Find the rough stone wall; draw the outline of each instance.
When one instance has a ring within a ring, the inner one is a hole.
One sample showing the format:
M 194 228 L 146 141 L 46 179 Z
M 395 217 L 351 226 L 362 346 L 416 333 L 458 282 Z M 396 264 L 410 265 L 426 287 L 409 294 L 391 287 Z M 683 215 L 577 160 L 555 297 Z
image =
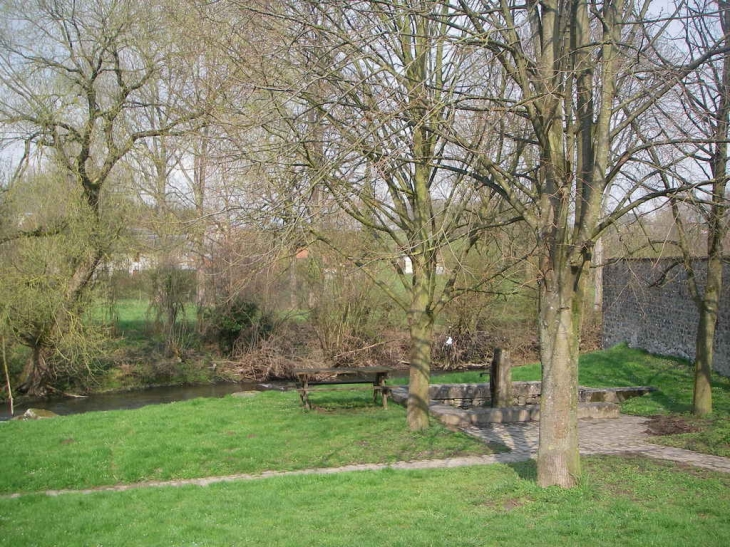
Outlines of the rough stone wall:
M 491 399 L 490 384 L 485 382 L 477 384 L 432 384 L 429 388 L 429 398 L 434 401 L 462 408 L 468 408 L 486 406 L 491 406 Z M 541 381 L 533 381 L 529 382 L 512 382 L 512 397 L 511 406 L 539 405 L 541 390 Z
M 685 270 L 679 265 L 672 267 L 676 260 L 627 259 L 605 266 L 603 278 L 603 347 L 607 348 L 625 341 L 631 347 L 640 348 L 657 354 L 678 356 L 693 361 L 695 354 L 695 341 L 699 315 L 688 289 Z M 721 296 L 720 307 L 715 343 L 714 370 L 725 376 L 730 376 L 730 264 L 725 264 L 723 292 Z M 699 285 L 703 287 L 706 274 L 706 261 L 698 260 L 694 266 Z

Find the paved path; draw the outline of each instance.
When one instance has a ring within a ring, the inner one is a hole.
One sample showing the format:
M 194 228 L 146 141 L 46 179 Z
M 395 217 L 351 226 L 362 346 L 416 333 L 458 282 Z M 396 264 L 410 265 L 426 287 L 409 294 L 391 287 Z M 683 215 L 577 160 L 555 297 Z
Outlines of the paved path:
M 661 446 L 649 443 L 646 431 L 650 419 L 639 416 L 621 415 L 616 419 L 588 420 L 579 420 L 579 434 L 580 452 L 585 455 L 602 454 L 636 454 L 658 459 L 662 459 L 723 472 L 730 472 L 730 458 L 726 458 L 698 453 L 682 449 Z M 536 456 L 538 439 L 538 426 L 536 422 L 515 424 L 495 424 L 482 428 L 470 427 L 465 432 L 489 442 L 503 443 L 512 449 L 511 454 L 520 455 L 523 460 Z
M 217 483 L 256 480 L 273 477 L 308 475 L 389 469 L 418 469 L 449 468 L 500 463 L 511 463 L 528 460 L 536 455 L 538 442 L 538 424 L 534 422 L 515 424 L 494 424 L 483 428 L 469 427 L 464 432 L 490 443 L 498 443 L 510 447 L 510 452 L 492 455 L 381 464 L 361 464 L 330 468 L 322 468 L 277 472 L 271 471 L 258 474 L 244 474 L 169 481 L 152 481 L 120 485 L 106 486 L 83 490 L 52 490 L 41 492 L 49 496 L 56 496 L 73 493 L 85 494 L 108 491 L 123 491 L 141 488 L 185 486 L 189 485 L 206 486 Z M 604 454 L 634 454 L 676 462 L 717 471 L 730 473 L 730 459 L 697 453 L 686 450 L 660 446 L 648 443 L 646 430 L 648 421 L 645 417 L 622 415 L 618 419 L 584 420 L 579 421 L 580 452 L 585 455 Z M 0 498 L 16 498 L 25 496 L 31 493 L 1 495 Z

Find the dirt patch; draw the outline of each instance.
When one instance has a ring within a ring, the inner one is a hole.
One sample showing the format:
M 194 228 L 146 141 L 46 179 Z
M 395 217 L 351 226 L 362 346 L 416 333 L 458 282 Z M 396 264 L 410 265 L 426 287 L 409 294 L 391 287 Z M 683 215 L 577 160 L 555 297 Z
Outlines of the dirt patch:
M 528 500 L 515 498 L 510 498 L 503 500 L 492 500 L 486 501 L 480 504 L 481 505 L 498 512 L 504 512 L 506 513 L 522 507 L 528 503 Z
M 686 418 L 679 416 L 673 416 L 657 415 L 651 417 L 646 432 L 651 435 L 660 436 L 698 432 L 703 429 L 699 426 Z
M 525 504 L 522 500 L 514 499 L 509 499 L 504 501 L 503 506 L 504 511 L 507 512 L 521 507 Z

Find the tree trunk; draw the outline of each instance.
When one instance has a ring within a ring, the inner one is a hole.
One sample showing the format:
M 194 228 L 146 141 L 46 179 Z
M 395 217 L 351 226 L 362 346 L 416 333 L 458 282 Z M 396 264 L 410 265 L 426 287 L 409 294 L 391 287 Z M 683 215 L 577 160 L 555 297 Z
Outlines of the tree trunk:
M 706 282 L 704 294 L 698 306 L 700 317 L 697 334 L 693 399 L 693 414 L 702 416 L 712 413 L 711 372 L 713 367 L 715 331 L 718 317 L 719 301 L 723 285 L 723 263 L 724 241 L 728 231 L 728 223 L 726 219 L 727 203 L 726 196 L 728 177 L 728 144 L 727 139 L 730 123 L 730 55 L 726 52 L 723 57 L 722 70 L 718 84 L 720 100 L 715 117 L 717 124 L 714 132 L 715 148 L 711 163 L 713 177 L 712 194 L 707 234 L 708 240 L 708 253 Z M 725 35 L 724 46 L 730 45 L 730 10 L 725 2 L 718 2 L 721 27 Z
M 410 351 L 409 394 L 407 404 L 407 420 L 410 430 L 423 430 L 429 426 L 429 414 L 428 410 L 431 360 L 431 351 L 433 332 L 433 318 L 426 312 L 422 310 L 412 310 L 409 317 L 409 330 L 411 346 Z
M 554 277 L 554 271 L 544 281 L 540 294 L 539 327 L 542 367 L 542 389 L 541 393 L 538 460 L 538 485 L 543 486 L 555 485 L 568 488 L 576 485 L 581 473 L 578 440 L 578 424 L 577 420 L 579 337 L 581 311 L 580 292 L 575 290 L 575 285 L 566 279 L 560 283 Z M 561 274 L 573 277 L 569 272 L 570 266 L 565 266 Z
M 85 291 L 89 286 L 103 256 L 103 250 L 96 249 L 79 264 L 69 280 L 63 307 L 55 313 L 50 324 L 40 333 L 26 338 L 26 345 L 30 347 L 32 352 L 22 371 L 18 391 L 36 397 L 44 397 L 48 391 L 48 387 L 53 379 L 53 372 L 52 365 L 47 361 L 54 350 L 54 341 L 63 337 L 69 330 L 70 315 L 77 312 L 76 308 Z M 29 337 L 32 341 L 28 342 Z
M 434 318 L 432 311 L 429 306 L 431 299 L 429 289 L 429 277 L 422 255 L 411 256 L 414 268 L 411 290 L 411 304 L 408 317 L 410 345 L 409 395 L 407 405 L 407 423 L 411 430 L 423 430 L 429 426 L 429 414 L 428 410 L 431 358 Z
M 594 312 L 598 314 L 602 313 L 603 303 L 603 238 L 596 239 L 594 250 L 593 260 L 594 266 L 594 285 L 593 308 Z
M 21 392 L 33 397 L 43 397 L 47 395 L 48 391 L 47 387 L 50 383 L 52 379 L 52 371 L 47 361 L 48 355 L 48 349 L 39 344 L 32 348 L 32 352 L 25 365 L 20 378 L 20 384 L 17 389 Z
M 206 331 L 205 318 L 205 310 L 208 296 L 207 293 L 207 280 L 206 265 L 204 257 L 200 256 L 197 261 L 195 274 L 196 282 L 196 321 L 197 331 L 202 334 Z
M 697 331 L 695 369 L 693 400 L 693 414 L 701 416 L 712 413 L 711 373 L 713 361 L 715 332 L 718 314 L 719 297 L 722 286 L 723 265 L 720 256 L 710 256 L 707 261 L 707 278 L 704 296 L 699 307 L 700 318 Z

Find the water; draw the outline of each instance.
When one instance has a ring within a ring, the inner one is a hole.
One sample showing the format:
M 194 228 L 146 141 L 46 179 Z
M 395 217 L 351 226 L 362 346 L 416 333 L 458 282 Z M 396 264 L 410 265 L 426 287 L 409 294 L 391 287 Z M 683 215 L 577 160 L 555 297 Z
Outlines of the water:
M 262 384 L 252 383 L 239 383 L 237 384 L 220 384 L 196 386 L 185 386 L 157 387 L 131 391 L 91 395 L 83 398 L 53 398 L 15 406 L 15 416 L 22 415 L 27 408 L 36 408 L 49 410 L 60 415 L 69 415 L 95 411 L 134 409 L 149 405 L 161 404 L 198 398 L 219 398 L 235 392 L 267 389 Z M 8 403 L 0 405 L 0 421 L 5 421 L 11 418 Z M 273 382 L 265 385 L 278 390 L 287 383 L 283 382 Z M 390 377 L 407 377 L 407 369 L 394 372 Z
M 260 389 L 257 384 L 248 383 L 222 384 L 196 386 L 186 386 L 158 387 L 132 391 L 98 394 L 83 398 L 55 398 L 15 406 L 15 416 L 22 415 L 27 408 L 36 408 L 49 410 L 60 415 L 68 415 L 96 411 L 127 409 L 134 409 L 153 404 L 160 404 L 203 397 L 212 398 L 218 398 L 236 392 Z M 6 402 L 0 409 L 0 420 L 7 420 L 11 417 L 9 413 L 9 406 Z

